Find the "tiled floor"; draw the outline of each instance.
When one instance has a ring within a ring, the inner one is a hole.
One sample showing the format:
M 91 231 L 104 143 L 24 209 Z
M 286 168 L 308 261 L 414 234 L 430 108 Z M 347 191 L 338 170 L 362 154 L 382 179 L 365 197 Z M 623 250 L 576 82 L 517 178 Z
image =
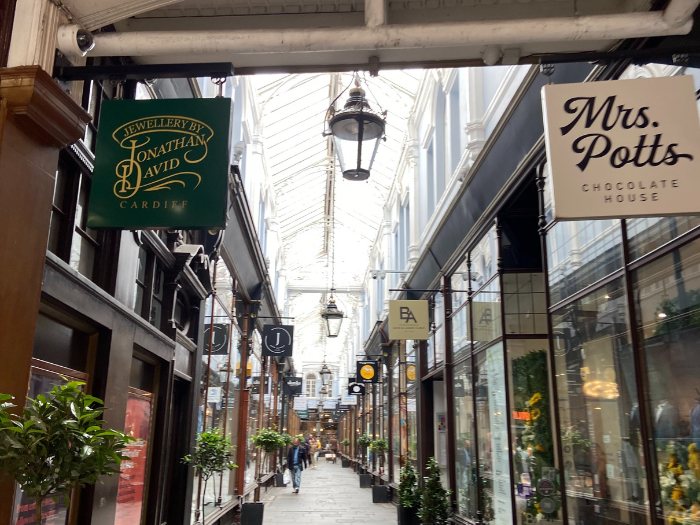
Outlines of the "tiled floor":
M 372 504 L 372 490 L 359 488 L 359 477 L 350 468 L 342 468 L 340 460 L 335 465 L 320 461 L 317 470 L 303 470 L 300 493 L 295 495 L 290 487 L 270 489 L 265 496 L 264 525 L 333 525 L 337 524 L 350 525 L 395 525 L 397 521 L 396 507 L 391 504 Z

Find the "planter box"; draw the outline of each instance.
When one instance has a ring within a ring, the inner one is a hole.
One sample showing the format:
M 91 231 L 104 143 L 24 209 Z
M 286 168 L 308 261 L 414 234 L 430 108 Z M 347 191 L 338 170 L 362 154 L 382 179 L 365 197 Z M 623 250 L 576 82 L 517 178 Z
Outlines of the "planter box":
M 398 525 L 420 525 L 420 521 L 417 515 L 417 508 L 409 508 L 399 505 L 397 507 L 398 521 Z
M 372 503 L 389 503 L 389 487 L 385 485 L 373 485 L 372 488 Z
M 371 487 L 373 483 L 373 479 L 372 475 L 368 474 L 361 474 L 359 475 L 360 481 L 360 488 L 367 488 Z
M 241 507 L 241 525 L 263 525 L 264 503 L 251 503 L 243 503 Z
M 283 479 L 285 474 L 281 473 L 276 473 L 274 477 L 274 486 L 277 487 L 284 487 L 285 485 Z
M 341 460 L 342 468 L 349 468 L 350 466 L 350 461 L 345 459 L 343 459 Z

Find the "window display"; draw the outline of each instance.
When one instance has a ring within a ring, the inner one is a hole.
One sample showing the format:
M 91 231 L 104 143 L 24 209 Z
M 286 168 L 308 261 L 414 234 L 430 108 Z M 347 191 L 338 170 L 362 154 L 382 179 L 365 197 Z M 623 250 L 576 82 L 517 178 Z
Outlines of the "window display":
M 634 287 L 635 307 L 638 319 L 639 338 L 644 349 L 648 382 L 648 407 L 657 468 L 656 485 L 662 504 L 664 523 L 688 525 L 700 523 L 700 361 L 698 357 L 700 350 L 700 241 L 696 240 L 641 268 L 634 273 Z
M 456 464 L 456 485 L 455 489 L 458 513 L 463 517 L 471 519 L 476 519 L 477 500 L 476 489 L 477 478 L 476 473 L 476 457 L 474 429 L 474 420 L 471 359 L 467 359 L 454 367 L 454 413 L 455 445 L 454 460 Z

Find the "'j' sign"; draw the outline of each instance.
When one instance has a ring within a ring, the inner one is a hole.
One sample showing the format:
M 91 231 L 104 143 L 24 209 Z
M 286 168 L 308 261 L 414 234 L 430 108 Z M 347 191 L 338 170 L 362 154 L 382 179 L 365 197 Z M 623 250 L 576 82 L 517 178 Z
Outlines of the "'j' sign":
M 573 219 L 666 215 L 700 212 L 700 205 L 696 196 L 700 194 L 700 127 L 692 77 L 675 77 L 552 85 L 543 87 L 547 151 L 551 174 L 556 219 Z
M 224 228 L 227 202 L 231 100 L 224 98 L 137 101 L 133 100 L 106 101 L 101 109 L 94 171 L 89 205 L 87 226 L 93 228 L 137 228 L 160 227 L 183 228 Z

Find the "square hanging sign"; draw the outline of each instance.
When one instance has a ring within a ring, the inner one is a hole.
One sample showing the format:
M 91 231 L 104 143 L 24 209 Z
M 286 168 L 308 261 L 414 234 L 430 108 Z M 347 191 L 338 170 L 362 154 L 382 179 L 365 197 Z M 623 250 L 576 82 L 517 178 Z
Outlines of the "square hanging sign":
M 105 101 L 101 108 L 94 169 L 86 226 L 93 228 L 143 229 L 147 228 L 208 229 L 225 228 L 228 197 L 229 149 L 231 122 L 231 100 L 227 98 L 208 99 L 179 99 L 142 101 L 130 100 Z
M 379 380 L 378 361 L 363 360 L 357 362 L 357 383 L 377 383 Z

